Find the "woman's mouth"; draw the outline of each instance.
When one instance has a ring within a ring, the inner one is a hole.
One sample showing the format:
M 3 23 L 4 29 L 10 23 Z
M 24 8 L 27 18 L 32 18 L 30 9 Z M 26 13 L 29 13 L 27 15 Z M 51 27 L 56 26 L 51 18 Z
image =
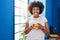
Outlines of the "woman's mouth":
M 33 14 L 37 14 L 39 13 L 35 13 Z

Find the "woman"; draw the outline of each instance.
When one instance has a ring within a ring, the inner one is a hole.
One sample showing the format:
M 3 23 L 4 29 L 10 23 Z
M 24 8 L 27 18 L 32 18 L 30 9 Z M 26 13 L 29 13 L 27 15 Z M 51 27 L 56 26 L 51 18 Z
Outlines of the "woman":
M 49 31 L 47 19 L 44 17 L 39 16 L 42 12 L 44 8 L 44 5 L 40 2 L 36 1 L 38 2 L 33 1 L 35 2 L 30 3 L 29 8 L 28 6 L 29 11 L 33 16 L 28 18 L 25 29 L 25 34 L 27 34 L 26 40 L 44 40 L 44 38 L 45 34 L 49 34 Z M 34 23 L 35 22 L 40 22 L 36 24 L 39 26 L 37 27 L 33 27 L 36 25 L 32 23 Z M 37 28 L 37 29 L 36 30 L 36 28 Z

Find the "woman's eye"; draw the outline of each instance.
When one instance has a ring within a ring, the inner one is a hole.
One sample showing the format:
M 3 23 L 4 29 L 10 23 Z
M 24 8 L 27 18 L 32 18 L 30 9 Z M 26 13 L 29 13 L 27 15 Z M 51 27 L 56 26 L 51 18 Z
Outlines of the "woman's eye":
M 35 10 L 34 8 L 33 10 Z

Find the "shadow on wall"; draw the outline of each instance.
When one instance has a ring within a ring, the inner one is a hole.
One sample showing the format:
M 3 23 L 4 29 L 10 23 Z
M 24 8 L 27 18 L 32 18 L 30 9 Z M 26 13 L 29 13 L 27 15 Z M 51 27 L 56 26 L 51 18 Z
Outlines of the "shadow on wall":
M 56 27 L 52 25 L 48 28 L 50 29 L 50 34 L 56 34 L 57 32 Z

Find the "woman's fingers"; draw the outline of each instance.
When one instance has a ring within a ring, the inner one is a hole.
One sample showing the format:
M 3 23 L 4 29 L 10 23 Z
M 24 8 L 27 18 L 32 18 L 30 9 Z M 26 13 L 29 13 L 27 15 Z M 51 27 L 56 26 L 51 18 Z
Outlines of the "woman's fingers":
M 41 24 L 37 23 L 38 24 L 32 24 L 31 27 L 35 29 L 41 29 L 42 25 L 41 27 Z
M 38 23 L 36 24 L 38 24 L 38 28 L 41 29 L 42 27 L 42 25 Z

